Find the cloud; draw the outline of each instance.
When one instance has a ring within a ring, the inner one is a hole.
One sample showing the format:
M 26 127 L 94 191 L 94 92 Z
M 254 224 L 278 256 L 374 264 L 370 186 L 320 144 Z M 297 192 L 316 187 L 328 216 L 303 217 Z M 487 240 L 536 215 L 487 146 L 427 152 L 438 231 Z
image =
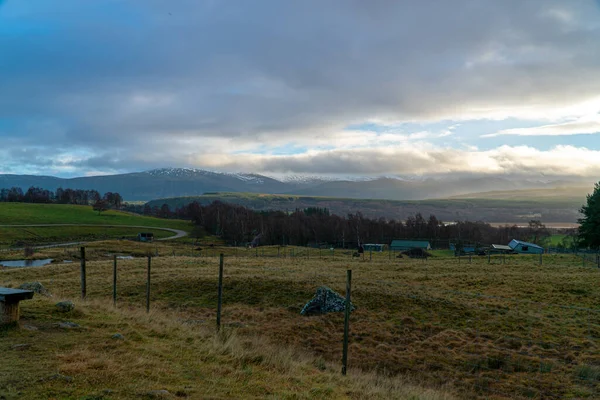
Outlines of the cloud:
M 416 175 L 463 174 L 473 173 L 480 174 L 507 174 L 566 177 L 570 176 L 597 177 L 600 173 L 600 152 L 572 146 L 557 146 L 545 152 L 528 146 L 505 146 L 485 151 L 469 149 L 438 148 L 425 145 L 390 148 L 371 148 L 367 149 L 319 151 L 307 154 L 278 156 L 248 154 L 232 156 L 224 154 L 205 155 L 197 159 L 195 164 L 234 171 L 258 171 L 263 172 L 338 175 Z
M 484 135 L 481 137 L 493 137 L 505 135 L 530 136 L 564 136 L 586 134 L 596 134 L 600 133 L 600 113 L 592 116 L 587 116 L 574 121 L 556 124 L 552 124 L 529 128 L 519 128 L 502 130 L 493 134 Z
M 347 127 L 370 121 L 391 125 L 413 122 L 453 121 L 447 127 L 467 120 L 516 118 L 541 121 L 540 132 L 575 130 L 578 119 L 600 109 L 600 94 L 599 8 L 596 2 L 583 0 L 479 1 L 364 2 L 360 1 L 303 2 L 183 0 L 176 2 L 130 0 L 99 2 L 29 0 L 1 2 L 0 27 L 0 144 L 5 156 L 3 169 L 64 173 L 136 170 L 165 165 L 235 165 L 235 160 L 245 158 L 258 167 L 280 169 L 278 159 L 291 171 L 311 169 L 302 162 L 331 156 L 327 170 L 342 170 L 331 164 L 336 160 L 354 171 L 385 171 L 379 155 L 400 170 L 429 171 L 429 163 L 440 162 L 439 170 L 454 171 L 447 158 L 460 163 L 461 148 L 443 150 L 442 140 L 458 140 L 457 129 L 372 132 L 346 131 Z M 371 147 L 426 147 L 425 140 L 437 143 L 425 152 L 394 152 L 415 164 L 401 163 Z M 281 159 L 263 153 L 278 147 L 305 147 L 305 154 Z M 479 155 L 469 161 L 474 171 L 491 159 L 490 171 L 498 168 L 494 158 Z M 26 148 L 40 152 L 36 162 L 17 157 L 15 151 Z M 520 134 L 501 129 L 496 135 Z M 348 165 L 351 159 L 360 160 L 360 166 Z M 589 124 L 576 129 L 593 129 Z
M 313 150 L 300 154 L 271 154 L 211 152 L 200 154 L 186 153 L 183 158 L 180 152 L 165 153 L 160 159 L 144 154 L 106 154 L 61 161 L 45 168 L 63 168 L 67 171 L 84 168 L 97 174 L 101 171 L 119 172 L 137 166 L 149 169 L 174 165 L 221 170 L 233 172 L 254 172 L 272 175 L 298 174 L 335 176 L 436 175 L 474 174 L 479 175 L 505 175 L 569 177 L 573 176 L 595 178 L 600 174 L 600 151 L 572 146 L 557 146 L 547 150 L 540 150 L 530 146 L 503 146 L 492 149 L 438 147 L 422 142 L 408 146 L 375 146 L 367 148 Z

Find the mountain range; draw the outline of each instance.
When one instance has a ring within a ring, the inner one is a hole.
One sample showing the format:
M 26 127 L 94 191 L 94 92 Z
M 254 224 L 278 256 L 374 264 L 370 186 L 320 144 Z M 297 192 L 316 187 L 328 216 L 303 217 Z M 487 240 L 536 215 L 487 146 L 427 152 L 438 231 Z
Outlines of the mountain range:
M 206 193 L 223 192 L 264 193 L 365 199 L 416 200 L 468 195 L 473 192 L 510 191 L 524 189 L 549 189 L 561 186 L 581 186 L 582 181 L 549 180 L 491 176 L 483 176 L 431 177 L 427 178 L 411 177 L 397 177 L 331 178 L 292 176 L 277 178 L 251 173 L 233 173 L 185 168 L 164 168 L 147 171 L 112 175 L 66 178 L 46 176 L 0 174 L 0 188 L 19 187 L 26 191 L 31 185 L 55 191 L 58 187 L 76 189 L 94 189 L 100 192 L 119 192 L 126 201 L 146 201 L 162 198 L 202 195 Z

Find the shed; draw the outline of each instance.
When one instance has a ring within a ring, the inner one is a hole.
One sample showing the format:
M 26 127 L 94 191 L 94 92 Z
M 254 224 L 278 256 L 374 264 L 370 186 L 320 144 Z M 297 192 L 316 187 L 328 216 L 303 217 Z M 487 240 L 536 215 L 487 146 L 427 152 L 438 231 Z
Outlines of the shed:
M 143 233 L 138 233 L 137 237 L 138 241 L 145 242 L 152 242 L 154 238 L 154 237 L 153 233 L 149 232 L 141 232 Z
M 508 245 L 512 250 L 518 253 L 525 254 L 544 254 L 544 248 L 538 245 L 513 239 Z
M 512 252 L 513 250 L 510 246 L 497 244 L 492 244 L 491 246 L 491 250 L 499 252 Z
M 390 247 L 392 250 L 403 251 L 412 249 L 416 248 L 426 250 L 431 250 L 431 246 L 429 241 L 424 240 L 392 240 Z
M 488 252 L 493 254 L 496 253 L 506 254 L 507 253 L 514 253 L 513 248 L 504 244 L 491 244 L 493 245 L 489 248 Z
M 386 245 L 384 244 L 364 244 L 364 246 L 363 246 L 365 251 L 382 252 L 384 251 Z

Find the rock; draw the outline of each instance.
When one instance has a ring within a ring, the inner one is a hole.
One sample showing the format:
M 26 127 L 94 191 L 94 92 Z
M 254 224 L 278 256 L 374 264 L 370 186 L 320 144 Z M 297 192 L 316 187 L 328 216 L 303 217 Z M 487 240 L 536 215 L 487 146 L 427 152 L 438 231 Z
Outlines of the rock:
M 27 282 L 19 286 L 19 289 L 24 290 L 30 290 L 35 292 L 36 293 L 41 294 L 45 296 L 51 297 L 51 295 L 43 285 L 39 282 Z
M 317 289 L 315 296 L 305 305 L 301 311 L 301 315 L 320 315 L 332 312 L 341 312 L 345 311 L 345 306 L 346 302 L 345 298 L 331 289 L 325 286 L 322 286 Z M 355 307 L 351 302 L 350 307 L 350 311 L 354 311 Z
M 112 334 L 112 339 L 120 340 L 124 340 L 126 338 L 122 335 L 123 334 L 117 333 L 113 335 Z
M 240 322 L 230 322 L 232 323 L 228 323 L 227 326 L 234 328 L 243 328 L 247 326 Z
M 30 331 L 37 331 L 38 329 L 37 327 L 30 325 L 23 325 L 22 328 Z
M 56 308 L 57 306 L 58 311 L 63 312 L 68 312 L 72 311 L 75 307 L 74 303 L 70 301 L 64 301 L 56 303 Z
M 14 344 L 16 345 L 12 345 L 11 348 L 13 350 L 23 350 L 27 349 L 31 347 L 31 344 Z
M 73 381 L 73 377 L 64 375 L 58 373 L 48 377 L 47 381 L 48 380 L 59 380 L 67 382 L 71 382 Z
M 166 398 L 171 396 L 171 394 L 169 391 L 165 390 L 151 390 L 153 391 L 146 392 L 146 396 L 153 398 Z
M 62 322 L 58 324 L 58 327 L 67 329 L 76 328 L 80 328 L 80 325 L 77 324 L 72 322 Z

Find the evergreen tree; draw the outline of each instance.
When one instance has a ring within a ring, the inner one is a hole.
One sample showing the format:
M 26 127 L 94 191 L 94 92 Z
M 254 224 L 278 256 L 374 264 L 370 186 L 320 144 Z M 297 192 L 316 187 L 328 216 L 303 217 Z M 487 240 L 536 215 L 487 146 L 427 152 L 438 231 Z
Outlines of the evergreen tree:
M 600 181 L 595 186 L 593 193 L 587 195 L 587 204 L 582 206 L 580 210 L 584 217 L 578 220 L 580 224 L 579 232 L 580 244 L 585 247 L 595 248 L 600 248 Z

